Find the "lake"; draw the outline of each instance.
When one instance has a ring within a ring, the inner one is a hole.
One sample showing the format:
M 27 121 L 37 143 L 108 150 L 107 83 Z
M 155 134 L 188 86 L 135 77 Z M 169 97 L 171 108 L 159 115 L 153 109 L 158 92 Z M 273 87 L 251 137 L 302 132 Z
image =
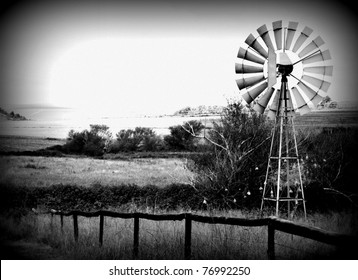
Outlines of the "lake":
M 219 116 L 197 117 L 163 116 L 132 116 L 128 117 L 110 116 L 91 116 L 77 110 L 60 108 L 49 108 L 45 109 L 41 108 L 27 108 L 23 109 L 18 109 L 14 112 L 24 116 L 31 120 L 23 121 L 14 121 L 4 120 L 0 121 L 0 135 L 13 136 L 23 136 L 47 138 L 66 138 L 70 130 L 81 131 L 85 129 L 89 129 L 90 124 L 103 124 L 108 126 L 113 136 L 122 129 L 132 129 L 136 127 L 147 127 L 151 128 L 159 135 L 164 135 L 169 134 L 169 127 L 182 124 L 187 121 L 194 120 L 199 120 L 204 124 L 215 118 L 220 118 Z

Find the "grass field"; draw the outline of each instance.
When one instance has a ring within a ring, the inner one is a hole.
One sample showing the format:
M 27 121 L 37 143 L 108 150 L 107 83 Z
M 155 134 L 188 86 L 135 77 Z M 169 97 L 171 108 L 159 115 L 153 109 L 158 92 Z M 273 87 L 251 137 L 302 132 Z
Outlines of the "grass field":
M 152 185 L 163 187 L 173 183 L 188 183 L 192 173 L 185 168 L 185 159 L 170 158 L 166 159 L 142 159 L 120 160 L 107 160 L 79 157 L 43 157 L 21 156 L 0 156 L 0 183 L 10 184 L 24 186 L 50 186 L 56 184 L 67 184 L 85 186 L 90 186 L 94 184 L 108 185 L 135 184 L 139 186 Z
M 318 128 L 347 127 L 358 127 L 358 110 L 330 110 L 324 109 L 326 110 L 318 110 L 310 112 L 301 116 L 297 116 L 294 120 L 295 126 L 298 128 L 303 127 Z

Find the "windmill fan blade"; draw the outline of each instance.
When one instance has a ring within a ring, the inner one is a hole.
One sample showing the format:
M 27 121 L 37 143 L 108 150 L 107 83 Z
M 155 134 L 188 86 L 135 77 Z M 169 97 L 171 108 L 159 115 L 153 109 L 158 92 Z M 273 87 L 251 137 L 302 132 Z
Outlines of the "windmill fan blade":
M 276 118 L 277 112 L 279 108 L 280 90 L 277 90 L 274 96 L 274 98 L 270 106 L 269 107 L 268 118 L 273 120 L 274 119 Z
M 281 50 L 282 48 L 282 21 L 277 21 L 272 23 L 273 27 L 273 28 L 275 40 L 276 42 L 277 50 Z
M 251 33 L 244 42 L 249 45 L 249 46 L 255 50 L 265 58 L 269 57 L 267 52 L 256 39 Z
M 271 87 L 272 88 L 268 88 L 265 93 L 261 96 L 254 106 L 253 109 L 258 112 L 262 114 L 263 114 L 266 108 L 269 101 L 270 100 L 275 89 Z
M 302 60 L 303 65 L 304 65 L 317 62 L 321 62 L 326 60 L 330 60 L 331 58 L 329 50 L 326 50 L 322 52 L 317 53 L 319 54 L 313 55 L 311 56 L 306 59 Z
M 244 73 L 259 73 L 263 72 L 263 65 L 257 66 L 248 65 L 237 63 L 235 65 L 235 70 L 237 74 Z
M 249 104 L 255 99 L 267 88 L 267 82 L 266 82 L 261 83 L 261 84 L 254 88 L 250 88 L 246 93 L 242 95 L 243 99 Z
M 249 77 L 243 77 L 236 80 L 238 86 L 240 90 L 247 87 L 253 86 L 259 83 L 265 79 L 263 74 L 261 74 L 261 75 Z
M 268 48 L 271 49 L 275 49 L 272 42 L 268 32 L 267 26 L 265 24 L 263 25 L 257 29 L 258 34 L 259 34 L 265 43 Z
M 237 57 L 240 58 L 251 61 L 256 63 L 263 64 L 265 63 L 265 59 L 254 54 L 240 47 Z
M 292 51 L 294 52 L 298 52 L 297 51 L 302 45 L 311 34 L 314 31 L 311 28 L 307 27 L 305 27 L 303 31 L 302 31 L 300 35 L 297 39 L 294 46 Z
M 321 101 L 322 97 L 316 92 L 314 90 L 303 83 L 301 82 L 300 81 L 297 85 L 309 99 L 313 104 L 315 107 Z
M 320 46 L 324 44 L 324 42 L 320 36 L 319 36 L 304 48 L 298 55 L 301 58 L 305 56 L 311 52 L 316 49 L 319 49 Z
M 333 72 L 333 66 L 316 66 L 314 67 L 305 67 L 303 68 L 303 72 L 306 72 L 311 73 L 324 75 L 328 76 L 332 76 Z
M 290 49 L 291 47 L 291 46 L 295 32 L 296 32 L 298 24 L 298 22 L 289 22 L 288 28 L 287 30 L 286 45 L 286 49 Z
M 312 85 L 326 92 L 327 92 L 330 85 L 330 83 L 326 81 L 318 79 L 317 78 L 306 75 L 303 75 L 302 78 L 303 81 L 307 82 Z
M 268 50 L 268 87 L 271 87 L 276 84 L 277 79 L 276 74 L 276 56 L 277 56 L 274 50 L 270 48 Z
M 310 112 L 310 109 L 306 102 L 301 95 L 301 94 L 295 87 L 291 89 L 291 92 L 296 102 L 296 105 L 299 112 L 302 115 L 307 113 Z

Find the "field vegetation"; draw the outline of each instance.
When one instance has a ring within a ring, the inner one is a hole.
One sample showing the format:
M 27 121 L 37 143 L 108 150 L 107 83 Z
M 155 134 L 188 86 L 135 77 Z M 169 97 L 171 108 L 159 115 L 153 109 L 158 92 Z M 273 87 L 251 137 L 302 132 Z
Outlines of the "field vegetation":
M 55 255 L 47 254 L 48 258 L 78 259 L 91 257 L 97 259 L 127 259 L 132 257 L 132 222 L 118 219 L 106 219 L 106 234 L 103 248 L 98 248 L 98 220 L 85 218 L 80 220 L 80 242 L 74 246 L 70 219 L 66 222 L 62 234 L 57 217 L 52 220 L 50 215 L 35 215 L 29 210 L 33 208 L 38 212 L 53 209 L 67 211 L 74 209 L 88 211 L 103 209 L 126 212 L 144 211 L 152 213 L 187 212 L 240 217 L 257 217 L 266 165 L 272 126 L 265 118 L 247 110 L 238 104 L 229 104 L 223 111 L 222 120 L 212 123 L 210 129 L 205 128 L 200 122 L 194 121 L 170 128 L 170 134 L 164 137 L 156 135 L 152 129 L 142 127 L 119 131 L 114 138 L 105 125 L 91 125 L 89 130 L 69 132 L 67 139 L 43 139 L 36 144 L 36 139 L 1 137 L 0 176 L 1 223 L 3 239 L 9 241 L 5 245 L 18 240 L 33 242 L 48 246 Z M 353 179 L 358 166 L 358 130 L 353 127 L 334 127 L 305 129 L 301 127 L 297 136 L 302 163 L 303 175 L 309 219 L 305 220 L 299 215 L 294 218 L 296 222 L 340 233 L 358 235 L 357 214 L 358 196 Z M 233 258 L 266 259 L 267 228 L 247 228 L 217 225 L 193 224 L 193 259 L 226 259 Z M 183 224 L 179 222 L 165 222 L 143 221 L 140 239 L 142 259 L 183 259 Z M 337 255 L 334 248 L 305 239 L 283 234 L 279 237 L 277 256 L 283 258 L 329 258 Z
M 0 183 L 4 185 L 9 185 L 33 187 L 49 187 L 62 184 L 64 185 L 83 186 L 89 187 L 94 185 L 113 186 L 124 184 L 141 186 L 150 185 L 154 185 L 162 188 L 173 183 L 189 184 L 192 173 L 185 167 L 186 159 L 178 158 L 135 158 L 128 160 L 107 160 L 85 157 L 58 157 L 26 156 L 0 156 L 0 168 L 1 172 Z
M 60 225 L 60 216 L 30 213 L 21 217 L 1 218 L 1 229 L 5 235 L 11 238 L 7 246 L 12 249 L 15 240 L 21 240 L 23 245 L 18 258 L 55 259 L 133 259 L 133 219 L 129 220 L 105 217 L 104 230 L 103 245 L 99 246 L 99 218 L 78 217 L 79 237 L 77 242 L 74 242 L 72 217 L 64 217 L 62 229 Z M 267 227 L 243 227 L 224 225 L 193 223 L 192 230 L 192 259 L 267 259 Z M 141 219 L 140 221 L 139 248 L 138 259 L 184 259 L 184 221 L 153 221 Z M 340 251 L 336 247 L 293 235 L 277 232 L 276 236 L 275 249 L 277 259 L 350 259 L 350 255 L 340 255 Z M 346 212 L 336 213 L 317 213 L 311 214 L 308 220 L 296 217 L 295 222 L 313 226 L 351 234 L 352 213 Z M 252 211 L 248 213 L 238 210 L 233 211 L 215 211 L 211 213 L 200 211 L 196 214 L 231 217 L 246 217 L 255 215 Z M 34 244 L 41 244 L 41 250 L 35 250 Z M 135 209 L 127 211 L 145 211 L 145 209 Z

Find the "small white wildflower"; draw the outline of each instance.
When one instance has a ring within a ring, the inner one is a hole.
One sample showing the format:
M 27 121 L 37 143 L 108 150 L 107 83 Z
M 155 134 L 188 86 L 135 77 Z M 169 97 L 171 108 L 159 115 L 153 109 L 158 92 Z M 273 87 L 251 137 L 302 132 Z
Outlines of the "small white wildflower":
M 250 190 L 249 192 L 248 190 L 247 195 L 250 196 L 251 194 Z
M 256 170 L 260 169 L 256 166 L 255 169 Z
M 225 189 L 226 193 L 228 190 L 226 187 Z
M 233 202 L 236 203 L 236 199 L 234 197 Z
M 207 202 L 205 198 L 203 201 L 203 204 L 207 204 Z
M 258 189 L 261 191 L 264 189 L 261 187 Z

